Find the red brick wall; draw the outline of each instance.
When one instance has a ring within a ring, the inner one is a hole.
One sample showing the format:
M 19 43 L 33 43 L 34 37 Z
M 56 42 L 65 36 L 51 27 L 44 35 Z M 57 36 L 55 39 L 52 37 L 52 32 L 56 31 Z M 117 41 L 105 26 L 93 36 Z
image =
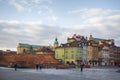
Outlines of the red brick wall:
M 58 60 L 56 60 L 53 54 L 23 54 L 19 55 L 6 55 L 2 56 L 4 55 L 0 56 L 0 65 L 2 65 L 7 66 L 11 64 L 9 63 L 14 63 L 15 62 L 19 64 L 20 66 L 25 67 L 30 67 L 34 68 L 35 66 L 35 64 L 40 63 L 42 63 L 44 67 L 49 66 L 54 66 L 59 64 Z

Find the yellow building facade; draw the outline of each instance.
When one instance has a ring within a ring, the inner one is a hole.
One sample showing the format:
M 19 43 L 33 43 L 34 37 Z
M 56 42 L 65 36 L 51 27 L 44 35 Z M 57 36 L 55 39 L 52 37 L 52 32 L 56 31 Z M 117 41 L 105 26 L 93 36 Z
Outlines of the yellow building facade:
M 86 45 L 87 44 L 87 40 L 82 36 L 74 34 L 72 37 L 73 38 L 67 38 L 67 43 L 63 44 L 62 44 L 59 46 L 55 48 L 55 58 L 59 60 L 64 64 L 72 64 L 79 65 L 83 63 L 83 45 Z
M 18 43 L 17 50 L 17 54 L 24 54 L 29 53 L 33 53 L 39 49 L 43 47 L 44 46 L 33 45 L 22 43 Z
M 55 50 L 55 58 L 60 60 L 62 63 L 67 64 L 80 64 L 80 60 L 82 64 L 82 48 L 80 47 L 69 47 L 65 46 L 63 47 L 57 47 Z

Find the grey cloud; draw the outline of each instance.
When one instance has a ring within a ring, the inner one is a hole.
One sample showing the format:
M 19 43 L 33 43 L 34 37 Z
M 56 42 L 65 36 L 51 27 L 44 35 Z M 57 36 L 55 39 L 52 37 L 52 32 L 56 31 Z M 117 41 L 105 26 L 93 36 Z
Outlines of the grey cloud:
M 53 43 L 55 37 L 57 36 L 61 36 L 62 29 L 61 28 L 57 26 L 52 26 L 54 27 L 50 26 L 37 24 L 31 24 L 25 23 L 27 24 L 23 23 L 25 24 L 19 23 L 15 23 L 15 26 L 14 23 L 9 23 L 9 21 L 2 21 L 4 22 L 0 22 L 0 43 L 2 46 L 0 47 L 4 48 L 2 47 L 16 48 L 16 47 L 18 43 L 19 42 L 23 42 L 35 44 L 45 45 L 49 45 L 49 44 Z
M 81 25 L 83 24 L 80 24 L 76 26 L 73 27 L 77 27 L 77 30 L 75 30 L 79 33 L 81 33 L 87 35 L 85 34 L 89 35 L 87 34 L 93 34 L 93 36 L 101 38 L 110 39 L 110 38 L 115 39 L 116 43 L 116 44 L 120 46 L 120 32 L 119 34 L 120 30 L 119 26 L 120 24 L 120 10 L 107 9 L 97 8 L 87 8 L 83 9 L 76 9 L 69 12 L 71 14 L 73 14 L 77 16 L 79 15 L 81 20 L 84 20 L 82 21 L 87 24 Z
M 71 37 L 74 33 L 86 36 L 88 36 L 91 34 L 96 37 L 101 38 L 111 38 L 115 39 L 117 44 L 120 45 L 120 27 L 119 29 L 120 21 L 120 10 L 104 9 L 98 8 L 100 9 L 95 8 L 89 9 L 90 8 L 86 8 L 84 9 L 80 9 L 71 11 L 69 12 L 73 14 L 79 16 L 80 20 L 84 22 L 80 22 L 85 24 L 79 24 L 76 26 L 74 25 L 68 28 L 62 28 L 58 26 L 40 25 L 42 24 L 32 23 L 21 23 L 18 21 L 0 21 L 0 47 L 7 47 L 14 48 L 17 46 L 18 42 L 23 42 L 44 45 L 51 44 L 54 42 L 54 38 L 57 37 L 58 37 L 59 43 L 66 42 L 67 37 Z M 7 0 L 9 1 L 13 1 L 13 3 L 16 2 L 17 4 L 13 5 L 16 7 L 18 3 L 18 8 L 20 8 L 19 6 L 24 6 L 24 9 L 22 8 L 19 10 L 32 10 L 37 9 L 37 11 L 41 11 L 40 13 L 44 13 L 42 11 L 48 11 L 43 14 L 48 13 L 51 19 L 48 21 L 52 21 L 53 18 L 53 22 L 56 21 L 56 16 L 53 15 L 53 12 L 50 6 L 51 6 L 52 0 Z M 41 5 L 40 5 L 41 3 L 46 3 Z M 45 17 L 47 16 L 45 15 L 44 15 Z M 32 2 L 33 1 L 35 2 Z M 46 5 L 47 4 L 49 5 Z
M 27 43 L 34 44 L 46 45 L 53 44 L 55 37 L 59 37 L 58 38 L 59 43 L 63 43 L 66 42 L 67 38 L 67 37 L 71 37 L 74 33 L 82 35 L 84 36 L 88 36 L 87 37 L 91 34 L 95 37 L 99 38 L 108 39 L 115 39 L 117 45 L 120 45 L 120 33 L 119 35 L 120 29 L 119 27 L 120 23 L 120 18 L 119 18 L 114 15 L 112 16 L 107 16 L 103 18 L 101 18 L 101 21 L 95 22 L 89 22 L 89 20 L 88 20 L 85 21 L 89 23 L 87 24 L 74 26 L 67 28 L 62 28 L 58 26 L 40 25 L 42 24 L 34 23 L 23 23 L 16 21 L 0 21 L 0 41 L 1 47 L 16 48 L 18 42 L 23 42 Z M 93 16 L 90 20 L 94 20 L 94 18 Z M 96 19 L 97 21 L 97 18 Z

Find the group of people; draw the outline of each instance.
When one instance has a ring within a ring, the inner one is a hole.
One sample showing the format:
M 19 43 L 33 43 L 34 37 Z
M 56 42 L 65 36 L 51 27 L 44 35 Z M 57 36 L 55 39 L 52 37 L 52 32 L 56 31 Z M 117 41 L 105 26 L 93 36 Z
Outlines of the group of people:
M 36 70 L 40 69 L 41 71 L 42 67 L 42 64 L 36 64 Z
M 42 64 L 36 64 L 36 70 L 40 69 L 41 71 L 42 67 Z M 14 63 L 14 69 L 16 72 L 18 67 L 17 63 Z
M 42 64 L 36 64 L 36 70 L 40 69 L 41 71 L 42 67 Z M 17 71 L 17 63 L 15 63 L 14 66 L 15 71 Z M 81 66 L 81 73 L 83 71 L 84 65 L 83 63 Z

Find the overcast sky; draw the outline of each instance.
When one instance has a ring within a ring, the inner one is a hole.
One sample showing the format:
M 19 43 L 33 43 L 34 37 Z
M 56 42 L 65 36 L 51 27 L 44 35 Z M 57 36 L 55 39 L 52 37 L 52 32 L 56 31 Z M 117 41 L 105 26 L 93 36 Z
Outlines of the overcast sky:
M 21 43 L 25 43 L 41 45 L 46 45 L 53 44 L 55 38 L 57 37 L 60 44 L 61 43 L 65 43 L 67 39 L 67 37 L 72 37 L 73 34 L 78 34 L 89 37 L 90 33 L 91 34 L 96 38 L 109 39 L 115 39 L 115 44 L 120 47 L 120 0 L 0 0 L 0 49 L 4 49 L 2 50 L 9 49 L 16 50 L 16 48 L 19 42 Z

